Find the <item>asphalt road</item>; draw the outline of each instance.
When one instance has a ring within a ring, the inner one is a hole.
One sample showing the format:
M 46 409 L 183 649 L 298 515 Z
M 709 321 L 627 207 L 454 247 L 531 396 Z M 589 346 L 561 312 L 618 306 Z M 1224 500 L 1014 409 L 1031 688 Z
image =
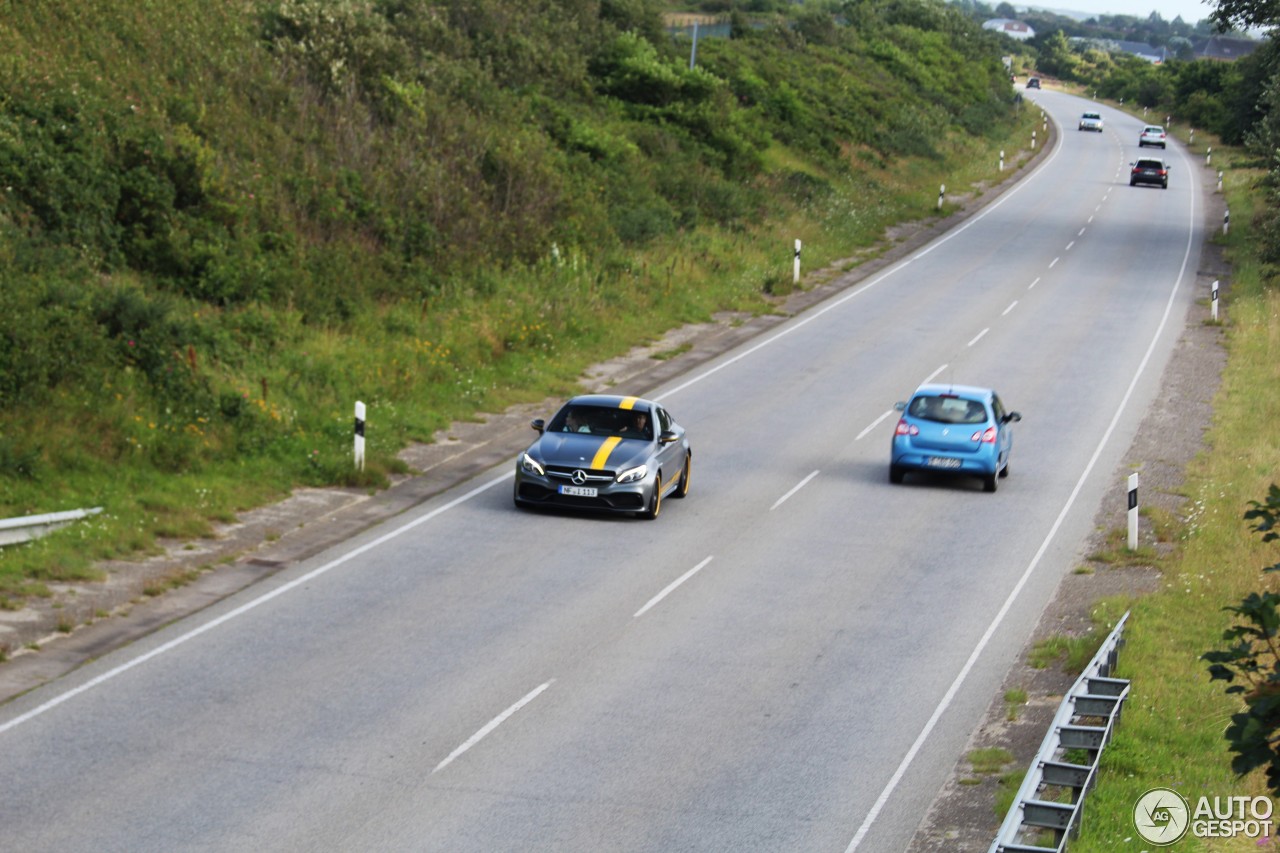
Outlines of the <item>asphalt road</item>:
M 936 243 L 654 394 L 689 431 L 694 449 L 693 490 L 652 522 L 513 510 L 509 464 L 493 470 L 407 514 L 0 708 L 0 846 L 13 850 L 890 851 L 903 849 L 1087 534 L 1098 499 L 1151 398 L 1189 307 L 1201 238 L 1202 202 L 1189 159 L 1174 146 L 1169 190 L 1126 185 L 1140 122 L 1108 111 L 1103 135 L 1074 131 L 1085 101 L 1046 91 L 1033 95 L 1064 127 L 1056 147 L 1024 181 Z M 886 480 L 893 405 L 925 379 L 992 385 L 1021 413 L 1009 478 L 987 495 L 978 481 Z

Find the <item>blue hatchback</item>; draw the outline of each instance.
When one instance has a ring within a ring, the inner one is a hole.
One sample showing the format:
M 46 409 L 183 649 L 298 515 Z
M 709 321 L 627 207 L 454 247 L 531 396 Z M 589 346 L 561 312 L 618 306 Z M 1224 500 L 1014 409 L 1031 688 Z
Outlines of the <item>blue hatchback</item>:
M 1022 420 L 1019 412 L 1006 410 L 998 395 L 991 389 L 972 386 L 935 384 L 927 384 L 919 387 L 908 402 L 898 402 L 896 407 L 901 413 L 892 442 L 889 478 L 892 483 L 901 483 L 907 471 L 922 471 L 969 476 L 981 478 L 986 492 L 996 492 L 998 479 L 1008 475 L 1013 423 Z

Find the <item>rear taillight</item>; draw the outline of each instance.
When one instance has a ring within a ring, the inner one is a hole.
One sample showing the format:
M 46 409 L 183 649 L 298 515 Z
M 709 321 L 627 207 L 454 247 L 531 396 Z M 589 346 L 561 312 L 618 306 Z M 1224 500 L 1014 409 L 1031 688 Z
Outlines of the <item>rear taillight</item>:
M 909 423 L 904 419 L 900 419 L 896 428 L 896 435 L 902 436 L 905 435 L 909 435 L 914 436 L 919 434 L 919 429 L 914 425 Z
M 996 427 L 989 427 L 984 431 L 976 431 L 971 435 L 971 440 L 975 442 L 995 443 L 997 434 Z

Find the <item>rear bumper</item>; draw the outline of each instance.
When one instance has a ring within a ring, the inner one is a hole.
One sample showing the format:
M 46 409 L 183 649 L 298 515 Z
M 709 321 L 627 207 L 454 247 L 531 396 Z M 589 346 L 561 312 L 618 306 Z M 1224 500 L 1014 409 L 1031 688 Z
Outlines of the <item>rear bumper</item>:
M 891 466 L 904 470 L 929 471 L 946 474 L 958 474 L 982 476 L 989 476 L 996 474 L 1000 465 L 997 452 L 993 449 L 971 453 L 952 453 L 941 450 L 913 447 L 900 440 L 895 440 L 891 452 Z

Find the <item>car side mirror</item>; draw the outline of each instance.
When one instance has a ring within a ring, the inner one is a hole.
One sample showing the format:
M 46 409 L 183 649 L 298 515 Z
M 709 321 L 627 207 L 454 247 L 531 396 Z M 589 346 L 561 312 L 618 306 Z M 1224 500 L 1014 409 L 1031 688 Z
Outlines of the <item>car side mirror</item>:
M 678 436 L 673 430 L 665 430 L 660 433 L 658 441 L 662 444 L 668 444 L 678 440 Z
M 1020 422 L 1022 418 L 1021 414 L 1016 411 L 1010 411 L 1003 418 L 1004 422 Z
M 906 403 L 902 401 L 894 403 L 894 409 L 898 411 L 905 411 L 906 407 Z
M 544 419 L 539 418 L 531 421 L 530 427 L 541 434 L 545 431 L 546 425 Z

